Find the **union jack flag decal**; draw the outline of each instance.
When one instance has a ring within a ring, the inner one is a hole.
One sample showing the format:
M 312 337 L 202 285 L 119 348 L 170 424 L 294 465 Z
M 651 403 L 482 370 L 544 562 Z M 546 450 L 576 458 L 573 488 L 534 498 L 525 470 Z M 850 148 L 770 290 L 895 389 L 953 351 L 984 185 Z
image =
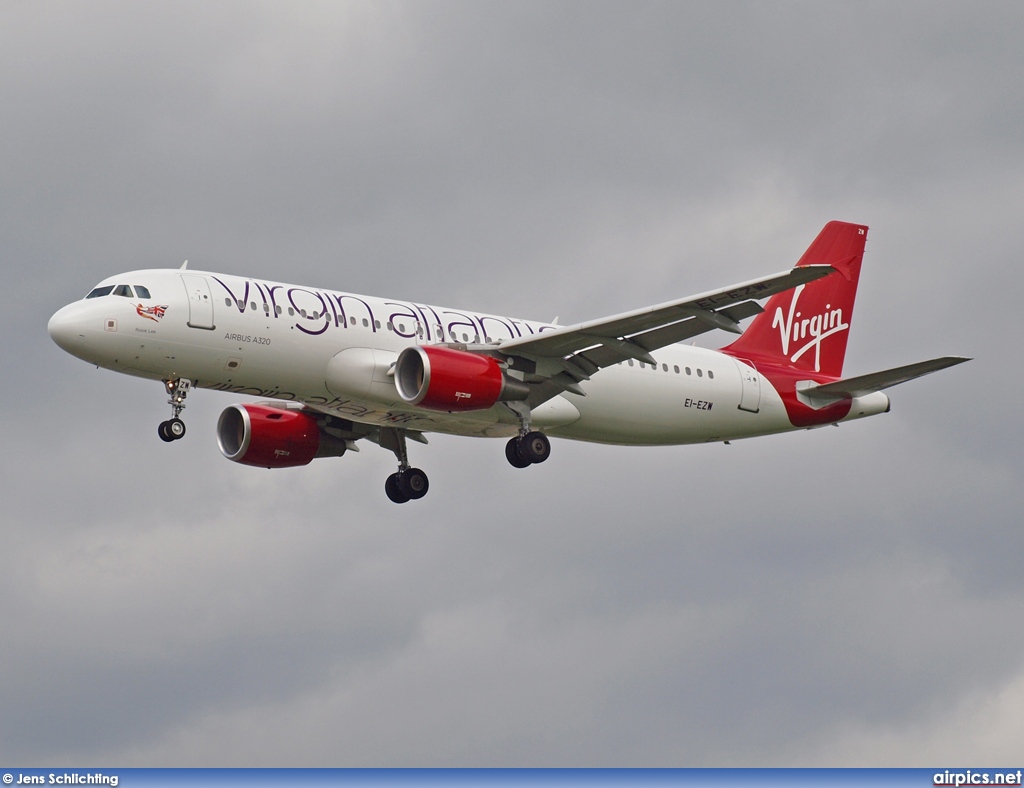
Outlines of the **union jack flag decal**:
M 167 307 L 166 305 L 158 305 L 149 307 L 145 307 L 141 304 L 138 304 L 136 308 L 138 315 L 144 318 L 159 322 L 160 319 L 164 317 Z

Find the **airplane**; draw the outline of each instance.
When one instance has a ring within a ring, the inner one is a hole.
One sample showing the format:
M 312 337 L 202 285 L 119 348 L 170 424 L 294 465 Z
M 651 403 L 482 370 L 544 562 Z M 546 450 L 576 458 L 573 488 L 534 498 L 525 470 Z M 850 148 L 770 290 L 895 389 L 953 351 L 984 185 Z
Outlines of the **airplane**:
M 505 459 L 517 469 L 545 462 L 551 454 L 550 437 L 617 445 L 669 445 L 720 442 L 829 425 L 890 411 L 890 401 L 884 389 L 969 360 L 951 355 L 845 379 L 841 377 L 868 227 L 838 221 L 828 222 L 792 269 L 718 290 L 568 326 L 188 269 L 137 270 L 104 279 L 82 299 L 59 309 L 48 322 L 49 335 L 63 350 L 98 367 L 164 382 L 172 417 L 158 425 L 159 438 L 169 443 L 185 436 L 182 414 L 189 391 L 201 388 L 266 398 L 259 402 L 229 405 L 220 415 L 215 432 L 224 457 L 246 465 L 271 468 L 304 466 L 315 458 L 342 456 L 368 440 L 394 453 L 399 469 L 386 478 L 385 495 L 396 504 L 422 498 L 430 488 L 426 473 L 410 465 L 407 441 L 427 443 L 426 433 L 505 438 Z M 715 328 L 740 335 L 718 351 L 681 343 Z M 745 331 L 739 323 L 753 317 Z

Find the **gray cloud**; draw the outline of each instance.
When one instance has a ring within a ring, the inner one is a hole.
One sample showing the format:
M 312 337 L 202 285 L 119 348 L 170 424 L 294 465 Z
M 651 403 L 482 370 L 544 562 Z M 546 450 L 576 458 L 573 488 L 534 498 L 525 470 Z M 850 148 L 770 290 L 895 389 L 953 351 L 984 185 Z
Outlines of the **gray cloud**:
M 0 315 L 6 378 L 0 411 L 5 549 L 1 551 L 0 754 L 11 762 L 149 765 L 930 765 L 939 757 L 1013 761 L 1021 745 L 982 721 L 1014 722 L 1024 674 L 1020 516 L 1021 420 L 1011 397 L 1024 380 L 1013 360 L 1023 192 L 1018 4 L 483 4 L 106 4 L 84 7 L 8 6 L 0 31 L 1 233 L 8 300 Z M 978 357 L 971 364 L 892 390 L 893 412 L 865 423 L 725 445 L 625 450 L 556 441 L 551 462 L 519 474 L 506 466 L 500 443 L 439 437 L 411 451 L 432 477 L 431 495 L 415 506 L 393 507 L 380 489 L 393 461 L 376 447 L 294 471 L 262 472 L 222 461 L 212 427 L 231 398 L 200 391 L 188 400 L 189 439 L 165 446 L 154 435 L 166 407 L 159 386 L 92 369 L 61 353 L 44 334 L 47 316 L 117 270 L 191 263 L 216 270 L 548 319 L 582 320 L 784 269 L 833 217 L 872 225 L 847 367 L 854 374 L 952 352 Z

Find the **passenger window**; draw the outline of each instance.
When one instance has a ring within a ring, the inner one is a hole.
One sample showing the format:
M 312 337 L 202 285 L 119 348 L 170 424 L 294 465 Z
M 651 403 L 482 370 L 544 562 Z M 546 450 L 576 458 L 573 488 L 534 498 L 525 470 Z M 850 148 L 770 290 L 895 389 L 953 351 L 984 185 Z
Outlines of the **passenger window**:
M 282 307 L 279 305 L 275 305 L 275 310 L 277 315 L 281 315 L 282 313 Z
M 630 367 L 634 366 L 634 362 L 632 359 L 628 359 L 627 362 Z
M 678 365 L 674 365 L 674 367 L 673 368 L 675 373 L 678 374 L 680 373 L 680 369 Z
M 688 376 L 692 374 L 691 370 L 692 369 L 687 366 L 686 368 L 685 366 L 685 372 Z
M 667 372 L 668 370 L 668 365 L 663 363 L 662 365 L 663 371 Z
M 374 325 L 376 329 L 380 329 L 381 328 L 381 324 L 379 320 L 374 320 Z M 365 318 L 364 321 L 364 325 L 366 325 L 367 324 Z
M 288 309 L 289 316 L 294 316 L 295 314 L 294 308 L 290 307 Z
M 86 297 L 88 299 L 102 297 L 111 294 L 115 286 L 105 286 L 93 289 Z
M 231 306 L 231 299 L 229 298 L 225 298 L 225 305 L 229 307 Z
M 251 311 L 255 311 L 256 309 L 256 303 L 254 302 L 250 302 L 250 309 Z
M 698 377 L 702 377 L 703 375 L 702 370 L 698 368 L 697 371 L 697 375 Z
M 713 379 L 714 377 L 713 371 L 709 370 L 708 373 L 708 375 L 709 379 Z
M 136 285 L 134 288 L 136 293 L 139 298 L 144 299 L 150 299 L 151 295 L 147 287 Z

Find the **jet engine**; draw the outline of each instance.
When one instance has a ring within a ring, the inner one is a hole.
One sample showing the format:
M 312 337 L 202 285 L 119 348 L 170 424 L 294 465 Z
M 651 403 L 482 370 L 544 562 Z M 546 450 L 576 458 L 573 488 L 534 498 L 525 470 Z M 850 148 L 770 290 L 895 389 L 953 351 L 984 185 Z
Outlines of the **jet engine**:
M 429 409 L 450 412 L 488 409 L 498 401 L 525 400 L 529 395 L 529 388 L 525 383 L 506 374 L 497 360 L 489 356 L 434 346 L 415 346 L 405 348 L 399 355 L 394 371 L 395 384 L 401 398 L 407 403 Z
M 218 444 L 223 455 L 230 460 L 252 466 L 271 468 L 295 467 L 305 465 L 317 457 L 344 455 L 347 447 L 345 441 L 322 432 L 315 417 L 302 410 L 276 407 L 263 404 L 242 404 L 230 406 L 222 412 L 217 425 Z

